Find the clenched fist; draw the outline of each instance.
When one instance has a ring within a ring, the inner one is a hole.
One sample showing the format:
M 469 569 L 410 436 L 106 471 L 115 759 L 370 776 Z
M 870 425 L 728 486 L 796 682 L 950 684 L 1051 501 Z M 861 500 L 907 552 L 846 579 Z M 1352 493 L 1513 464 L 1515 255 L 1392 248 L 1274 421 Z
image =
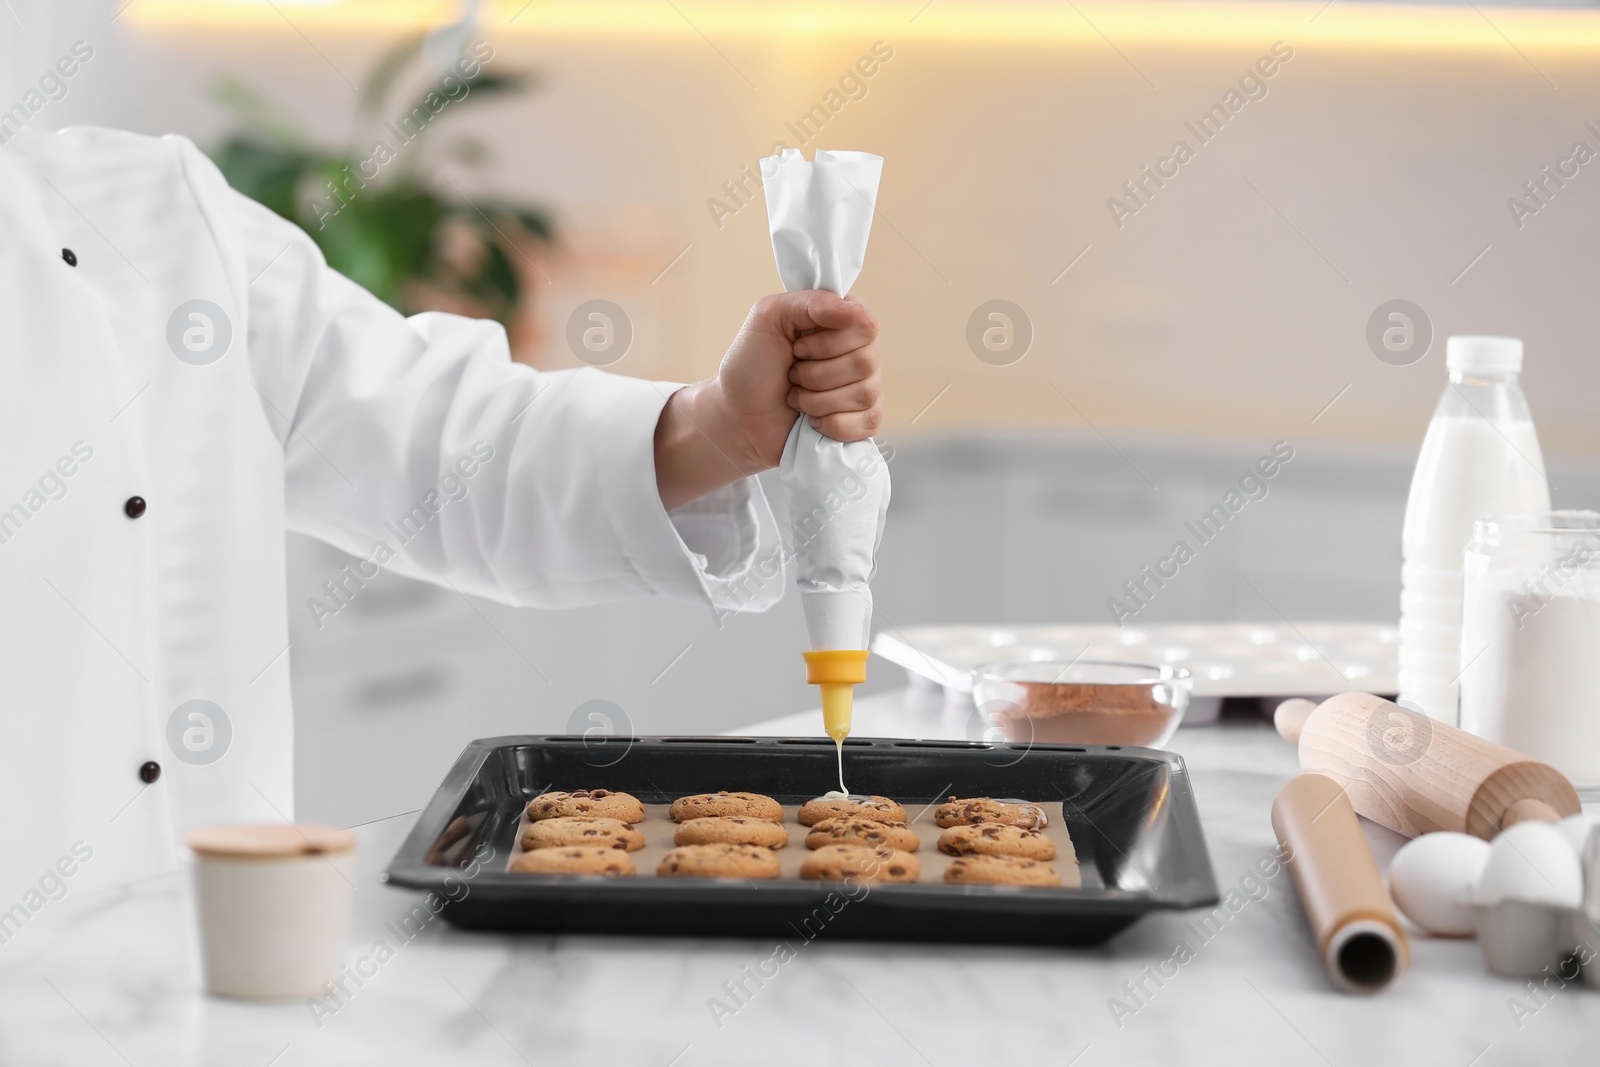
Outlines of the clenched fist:
M 667 401 L 654 434 L 657 486 L 664 504 L 669 509 L 741 478 L 776 466 L 796 417 L 805 414 L 820 433 L 845 442 L 869 438 L 883 422 L 883 400 L 876 341 L 878 328 L 874 314 L 859 300 L 817 290 L 770 295 L 755 303 L 721 363 L 717 377 L 679 390 Z

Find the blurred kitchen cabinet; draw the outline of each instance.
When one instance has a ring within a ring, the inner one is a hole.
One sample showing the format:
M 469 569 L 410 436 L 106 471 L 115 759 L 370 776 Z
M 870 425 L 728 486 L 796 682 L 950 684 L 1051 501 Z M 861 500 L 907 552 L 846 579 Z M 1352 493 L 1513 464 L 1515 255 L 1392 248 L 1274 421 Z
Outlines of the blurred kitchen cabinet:
M 520 689 L 509 684 L 500 651 L 486 648 L 412 655 L 406 659 L 351 665 L 351 670 L 310 675 L 295 673 L 297 818 L 349 826 L 413 811 L 425 803 L 466 742 L 479 735 L 463 728 L 464 722 L 482 721 L 512 709 Z
M 1108 603 L 1186 538 L 1195 555 L 1138 607 L 1131 623 L 1296 619 L 1392 619 L 1397 612 L 1400 526 L 1413 457 L 1408 451 L 1372 453 L 1309 445 L 1204 545 L 1190 528 L 1234 487 L 1266 447 L 1045 437 L 989 435 L 894 443 L 892 501 L 874 582 L 875 630 L 931 623 L 1112 622 Z M 300 815 L 345 826 L 420 805 L 467 740 L 496 734 L 581 731 L 601 720 L 618 733 L 710 733 L 804 709 L 815 700 L 798 661 L 806 635 L 796 596 L 789 595 L 769 613 L 717 619 L 704 607 L 657 600 L 602 604 L 562 612 L 512 609 L 385 573 L 369 582 L 319 628 L 305 604 L 352 559 L 306 538 L 289 536 L 290 604 Z M 1553 459 L 1549 468 L 1558 506 L 1600 503 L 1600 470 Z M 869 670 L 869 691 L 902 684 L 902 673 L 875 659 Z

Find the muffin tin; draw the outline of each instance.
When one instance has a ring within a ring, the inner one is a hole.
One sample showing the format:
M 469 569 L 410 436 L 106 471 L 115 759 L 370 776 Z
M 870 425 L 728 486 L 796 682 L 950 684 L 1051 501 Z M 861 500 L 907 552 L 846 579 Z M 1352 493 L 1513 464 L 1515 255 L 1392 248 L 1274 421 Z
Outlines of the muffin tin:
M 1186 769 L 1175 754 L 1135 748 L 850 738 L 846 743 L 846 777 L 853 789 L 899 800 L 921 831 L 924 878 L 915 884 L 875 884 L 829 916 L 820 938 L 1054 944 L 1098 944 L 1149 911 L 1215 905 L 1218 897 Z M 811 939 L 798 932 L 841 885 L 783 877 L 770 881 L 649 877 L 532 876 L 506 872 L 528 799 L 548 790 L 604 788 L 629 792 L 650 807 L 688 794 L 738 788 L 770 795 L 786 806 L 796 806 L 824 792 L 837 775 L 833 742 L 815 738 L 607 738 L 517 736 L 477 740 L 465 748 L 382 876 L 392 885 L 439 892 L 447 922 L 471 929 Z M 1082 884 L 1069 888 L 950 885 L 930 876 L 937 836 L 928 808 L 952 795 L 1013 797 L 1061 809 Z M 483 844 L 497 855 L 464 884 L 463 870 Z M 806 851 L 796 825 L 786 850 L 797 863 Z
M 1225 697 L 1321 697 L 1353 689 L 1389 694 L 1398 690 L 1398 629 L 1392 624 L 1350 622 L 1158 624 L 1154 625 L 924 626 L 878 632 L 871 643 L 872 652 L 906 669 L 914 686 L 943 688 L 947 699 L 970 703 L 973 669 L 984 663 L 1030 661 L 1117 660 L 1188 667 L 1192 676 L 1192 700 L 1185 722 L 1206 721 Z

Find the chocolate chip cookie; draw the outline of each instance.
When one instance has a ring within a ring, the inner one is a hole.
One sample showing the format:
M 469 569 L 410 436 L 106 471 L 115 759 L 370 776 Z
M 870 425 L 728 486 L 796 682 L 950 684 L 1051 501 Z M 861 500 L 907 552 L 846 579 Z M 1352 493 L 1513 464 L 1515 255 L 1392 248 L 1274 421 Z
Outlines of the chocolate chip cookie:
M 962 857 L 954 860 L 944 874 L 945 883 L 1044 887 L 1061 886 L 1060 876 L 1049 863 L 1012 856 L 979 856 Z
M 1041 829 L 1047 824 L 1048 818 L 1043 808 L 1035 804 L 1002 801 L 989 798 L 959 799 L 952 795 L 947 802 L 939 806 L 935 812 L 935 822 L 941 829 L 959 825 L 974 825 L 988 823 L 997 823 L 1029 829 Z
M 831 818 L 851 818 L 890 823 L 906 823 L 906 813 L 900 804 L 886 797 L 878 796 L 863 797 L 851 796 L 835 798 L 820 797 L 807 802 L 798 812 L 798 822 L 809 827 Z
M 696 818 L 737 816 L 779 823 L 783 820 L 783 807 L 773 798 L 756 793 L 724 791 L 680 797 L 670 805 L 669 814 L 674 821 L 682 823 Z
M 678 846 L 669 851 L 659 864 L 656 872 L 658 876 L 670 877 L 773 879 L 778 877 L 780 870 L 778 858 L 772 849 L 751 845 L 692 844 Z
M 842 881 L 851 878 L 865 882 L 896 883 L 915 882 L 920 875 L 920 863 L 914 855 L 885 846 L 871 847 L 859 844 L 827 844 L 810 853 L 801 864 L 800 874 L 803 879 L 825 881 Z
M 599 789 L 567 792 L 546 792 L 528 802 L 527 809 L 528 818 L 535 822 L 558 817 L 614 818 L 630 825 L 644 821 L 643 805 L 630 794 Z
M 940 851 L 953 856 L 975 855 L 994 856 L 1011 856 L 1040 861 L 1050 861 L 1056 857 L 1056 845 L 1040 831 L 1001 823 L 980 823 L 976 824 L 952 826 L 941 833 L 937 845 Z
M 915 852 L 920 846 L 919 836 L 903 823 L 882 822 L 858 817 L 826 819 L 812 826 L 805 841 L 808 848 L 817 849 L 830 844 L 857 844 L 873 847 L 885 846 L 906 852 Z
M 530 823 L 521 835 L 522 848 L 529 851 L 547 848 L 575 845 L 602 845 L 625 851 L 636 851 L 646 846 L 643 834 L 617 819 L 607 818 L 558 817 Z
M 750 845 L 773 849 L 783 848 L 789 841 L 788 831 L 780 824 L 760 818 L 741 816 L 693 818 L 681 823 L 675 832 L 674 839 L 676 845 Z
M 632 876 L 637 873 L 633 860 L 625 851 L 605 845 L 580 845 L 540 849 L 525 853 L 512 861 L 509 869 L 515 873 Z

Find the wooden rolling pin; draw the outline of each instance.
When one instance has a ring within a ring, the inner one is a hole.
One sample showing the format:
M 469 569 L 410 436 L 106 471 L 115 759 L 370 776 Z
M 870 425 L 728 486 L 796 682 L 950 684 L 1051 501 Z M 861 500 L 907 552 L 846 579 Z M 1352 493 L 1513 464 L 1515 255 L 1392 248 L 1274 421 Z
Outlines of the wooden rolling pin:
M 1513 823 L 1533 818 L 1553 822 L 1582 810 L 1574 786 L 1555 768 L 1381 698 L 1366 693 L 1344 693 L 1315 704 L 1306 699 L 1288 699 L 1277 708 L 1273 722 L 1281 735 L 1298 745 L 1301 770 L 1325 775 L 1342 786 L 1358 814 L 1409 837 L 1440 830 L 1464 832 L 1488 840 Z

